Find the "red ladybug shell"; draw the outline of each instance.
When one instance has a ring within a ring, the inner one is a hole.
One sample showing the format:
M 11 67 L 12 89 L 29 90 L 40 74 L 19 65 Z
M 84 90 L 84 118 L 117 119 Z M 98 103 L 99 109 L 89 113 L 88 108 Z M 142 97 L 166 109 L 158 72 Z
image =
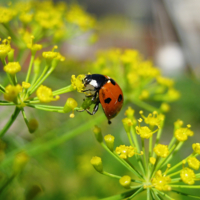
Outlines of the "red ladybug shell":
M 108 119 L 109 120 L 117 115 L 120 110 L 121 110 L 123 103 L 123 94 L 121 89 L 117 83 L 108 77 L 106 76 L 105 77 L 110 79 L 99 89 L 99 99 L 102 106 L 105 114 Z

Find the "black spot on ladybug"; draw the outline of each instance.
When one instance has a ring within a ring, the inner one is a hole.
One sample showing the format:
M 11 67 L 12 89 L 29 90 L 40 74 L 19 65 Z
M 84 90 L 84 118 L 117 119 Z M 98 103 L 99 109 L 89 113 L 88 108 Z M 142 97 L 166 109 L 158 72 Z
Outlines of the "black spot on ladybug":
M 108 104 L 109 104 L 111 100 L 111 98 L 108 98 L 103 101 Z
M 112 79 L 110 79 L 111 82 L 114 86 L 116 84 L 114 80 Z
M 118 98 L 118 101 L 121 102 L 122 100 L 122 95 L 120 94 Z

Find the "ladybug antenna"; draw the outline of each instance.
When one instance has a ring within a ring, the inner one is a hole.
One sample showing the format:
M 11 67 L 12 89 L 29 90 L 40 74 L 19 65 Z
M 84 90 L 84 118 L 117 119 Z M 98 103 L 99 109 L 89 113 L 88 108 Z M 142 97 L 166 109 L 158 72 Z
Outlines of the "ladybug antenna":
M 112 121 L 108 120 L 108 124 L 111 124 L 111 122 Z

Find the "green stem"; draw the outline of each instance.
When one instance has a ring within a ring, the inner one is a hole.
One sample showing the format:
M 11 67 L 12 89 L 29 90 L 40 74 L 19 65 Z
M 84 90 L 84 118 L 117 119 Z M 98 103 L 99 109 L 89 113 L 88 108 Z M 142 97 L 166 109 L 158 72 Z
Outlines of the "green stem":
M 7 123 L 4 127 L 0 132 L 0 138 L 3 136 L 13 123 L 17 117 L 20 111 L 21 110 L 17 107 L 16 106 L 14 113 L 13 114 Z
M 177 188 L 182 188 L 195 189 L 200 189 L 200 185 L 169 185 L 170 187 Z
M 28 122 L 24 109 L 21 109 L 22 115 L 27 126 L 29 129 L 28 125 Z
M 138 142 L 137 137 L 135 130 L 133 126 L 131 126 L 131 133 L 133 140 L 138 152 L 141 152 L 140 147 Z M 145 175 L 144 166 L 142 162 L 141 156 L 137 155 L 136 154 L 136 158 L 138 163 L 143 175 Z
M 122 177 L 120 176 L 106 172 L 107 171 L 103 171 L 102 174 L 113 178 L 120 179 Z
M 35 56 L 35 54 L 32 54 L 31 57 L 30 63 L 28 69 L 28 70 L 25 81 L 26 82 L 28 83 L 29 81 L 30 75 L 32 68 Z
M 35 105 L 27 104 L 28 107 L 31 107 L 37 109 L 51 112 L 55 112 L 64 113 L 63 108 L 63 107 L 59 106 L 61 107 L 54 108 L 54 107 L 53 105 L 51 109 L 51 106 L 47 107 L 48 106 L 39 105 Z
M 31 86 L 28 90 L 28 94 L 30 95 L 31 94 L 36 90 L 38 85 L 40 85 L 40 84 L 43 79 L 43 78 L 47 72 L 49 68 L 49 67 L 50 66 L 46 65 L 42 73 L 35 83 L 32 85 Z
M 53 91 L 53 95 L 55 96 L 56 95 L 60 95 L 61 94 L 70 92 L 75 90 L 72 85 L 71 85 L 64 87 L 58 90 Z
M 174 170 L 179 167 L 179 166 L 183 164 L 183 161 L 181 161 L 174 166 L 168 170 L 166 174 L 170 174 L 168 173 Z M 196 156 L 198 155 L 194 155 L 193 153 L 191 154 L 187 157 L 185 159 L 183 159 L 187 161 L 188 158 L 192 156 Z
M 5 106 L 11 106 L 15 105 L 13 102 L 3 101 L 0 100 L 0 105 Z
M 169 196 L 165 193 L 160 191 L 153 188 L 152 187 L 153 190 L 165 197 L 171 200 L 175 200 Z
M 5 93 L 5 89 L 0 83 L 0 91 L 3 93 Z
M 144 138 L 141 138 L 142 144 L 143 158 L 145 170 L 147 173 L 147 165 L 146 154 L 145 147 Z
M 147 200 L 150 200 L 150 188 L 147 188 Z
M 133 199 L 133 197 L 134 197 L 138 194 L 144 190 L 144 188 L 142 187 L 140 188 L 132 195 L 128 198 L 126 199 L 129 200 Z
M 176 139 L 174 135 L 171 140 L 169 145 L 168 146 L 169 150 L 171 148 L 176 141 Z
M 135 146 L 133 142 L 131 137 L 130 132 L 127 132 L 127 135 L 130 143 L 132 147 L 136 147 Z

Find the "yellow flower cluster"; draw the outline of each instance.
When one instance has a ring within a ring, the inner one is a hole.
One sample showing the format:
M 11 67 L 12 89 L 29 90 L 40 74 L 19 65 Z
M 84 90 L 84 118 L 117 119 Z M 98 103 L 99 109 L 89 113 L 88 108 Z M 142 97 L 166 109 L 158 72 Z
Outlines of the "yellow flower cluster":
M 99 52 L 96 61 L 92 64 L 92 68 L 95 73 L 99 73 L 107 75 L 111 77 L 116 80 L 120 80 L 119 84 L 122 88 L 122 89 L 126 94 L 126 99 L 137 103 L 139 99 L 141 101 L 149 99 L 157 101 L 164 102 L 164 103 L 174 101 L 178 99 L 180 95 L 178 91 L 174 87 L 174 81 L 161 76 L 159 69 L 155 67 L 151 61 L 143 59 L 139 52 L 135 50 L 129 49 L 123 51 L 119 49 L 110 49 L 112 50 L 103 51 Z M 166 106 L 162 106 L 161 108 L 165 108 L 161 111 L 169 111 L 169 106 L 166 110 Z
M 131 146 L 120 145 L 119 147 L 116 147 L 115 151 L 119 156 L 119 157 L 123 159 L 127 159 L 127 157 L 132 157 L 136 152 L 135 153 L 135 148 Z
M 169 150 L 167 145 L 158 144 L 155 148 L 154 146 L 154 152 L 155 152 L 157 156 L 159 156 L 163 158 L 167 157 L 169 154 Z
M 193 131 L 190 130 L 190 127 L 192 126 L 188 125 L 187 124 L 187 128 L 183 128 L 181 127 L 177 129 L 176 130 L 174 134 L 177 140 L 180 141 L 184 141 L 188 139 L 188 136 L 193 136 L 194 135 Z
M 41 37 L 46 38 L 50 36 L 56 41 L 62 41 L 60 40 L 71 38 L 76 35 L 76 33 L 84 32 L 91 29 L 95 27 L 95 18 L 83 10 L 83 8 L 77 4 L 68 5 L 64 2 L 60 2 L 54 3 L 52 0 L 38 1 L 17 1 L 13 3 L 8 7 L 0 6 L 0 25 L 9 23 L 11 21 L 15 21 L 15 23 L 12 23 L 12 27 L 8 31 L 12 30 L 19 34 L 20 38 L 24 40 L 25 44 L 30 43 L 32 33 L 34 33 L 35 39 L 38 41 Z M 20 47 L 25 47 L 22 43 Z M 19 40 L 14 42 L 19 43 Z M 34 48 L 39 48 L 35 46 Z M 17 24 L 17 26 L 14 25 Z
M 161 170 L 158 170 L 155 175 L 151 182 L 154 187 L 158 190 L 163 191 L 170 191 L 171 189 L 172 188 L 168 185 L 171 183 L 171 178 L 168 176 L 162 175 L 162 174 Z

